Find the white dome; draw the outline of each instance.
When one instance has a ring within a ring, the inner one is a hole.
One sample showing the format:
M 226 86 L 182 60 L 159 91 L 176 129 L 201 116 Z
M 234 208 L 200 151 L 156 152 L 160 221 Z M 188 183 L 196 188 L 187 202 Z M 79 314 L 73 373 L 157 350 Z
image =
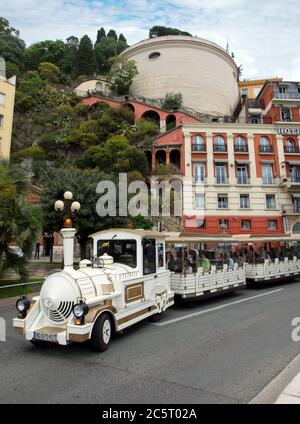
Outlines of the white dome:
M 121 55 L 136 61 L 139 73 L 134 79 L 131 89 L 131 94 L 148 98 L 163 98 L 167 92 L 181 92 L 183 96 L 183 105 L 203 113 L 222 115 L 232 115 L 239 98 L 239 92 L 237 80 L 237 66 L 229 54 L 221 47 L 214 43 L 197 37 L 179 36 L 163 36 L 142 41 L 126 49 Z

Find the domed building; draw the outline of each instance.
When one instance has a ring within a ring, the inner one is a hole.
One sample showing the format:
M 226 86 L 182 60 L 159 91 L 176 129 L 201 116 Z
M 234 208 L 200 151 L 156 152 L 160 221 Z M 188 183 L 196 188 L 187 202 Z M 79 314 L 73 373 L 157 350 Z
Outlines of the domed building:
M 164 36 L 145 40 L 135 44 L 123 51 L 121 55 L 136 62 L 139 73 L 134 79 L 131 89 L 132 95 L 148 98 L 163 98 L 167 92 L 180 92 L 183 96 L 183 105 L 199 112 L 220 116 L 227 115 L 231 116 L 239 100 L 239 89 L 237 79 L 238 69 L 231 56 L 221 47 L 210 41 L 196 37 L 175 35 L 177 36 Z

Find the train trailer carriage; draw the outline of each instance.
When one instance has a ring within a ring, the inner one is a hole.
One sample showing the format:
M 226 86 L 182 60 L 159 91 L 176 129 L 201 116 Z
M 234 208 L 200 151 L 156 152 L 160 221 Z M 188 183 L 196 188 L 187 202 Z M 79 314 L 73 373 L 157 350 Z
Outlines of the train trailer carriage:
M 150 316 L 154 320 L 159 319 L 165 310 L 174 304 L 174 294 L 170 287 L 170 271 L 165 268 L 165 239 L 167 235 L 151 231 L 115 229 L 99 232 L 92 235 L 94 250 L 97 254 L 92 261 L 86 260 L 81 261 L 79 269 L 75 270 L 73 265 L 74 238 L 76 230 L 72 228 L 65 228 L 61 230 L 64 246 L 64 269 L 60 272 L 54 273 L 44 281 L 40 294 L 31 301 L 26 298 L 19 299 L 16 305 L 20 315 L 13 320 L 14 329 L 34 344 L 46 341 L 66 345 L 72 342 L 84 342 L 91 339 L 93 347 L 100 352 L 106 350 L 110 344 L 111 336 L 114 331 L 118 332 Z
M 246 286 L 245 265 L 237 253 L 239 250 L 238 242 L 232 238 L 223 236 L 203 237 L 187 236 L 183 234 L 176 236 L 169 236 L 166 240 L 166 246 L 168 258 L 167 264 L 172 271 L 171 276 L 171 288 L 175 295 L 175 299 L 183 301 L 195 300 L 218 295 L 233 291 Z M 240 253 L 243 251 L 240 246 Z M 237 260 L 233 261 L 232 256 Z
M 254 236 L 242 237 L 236 236 L 242 244 L 245 263 L 245 268 L 247 284 L 253 284 L 273 282 L 282 282 L 293 279 L 300 276 L 300 240 L 299 236 L 287 236 L 262 237 Z

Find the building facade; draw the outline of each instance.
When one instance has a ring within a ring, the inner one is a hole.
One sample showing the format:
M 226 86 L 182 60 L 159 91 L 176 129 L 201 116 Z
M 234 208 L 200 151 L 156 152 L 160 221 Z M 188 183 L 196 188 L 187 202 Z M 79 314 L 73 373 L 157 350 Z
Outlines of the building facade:
M 15 94 L 16 84 L 16 78 L 14 77 L 6 80 L 5 68 L 5 64 L 4 59 L 0 58 L 1 63 L 0 64 L 0 158 L 5 159 L 9 159 L 10 155 L 13 119 L 14 105 Z
M 96 102 L 105 101 L 112 107 L 128 107 L 134 112 L 135 120 L 142 118 L 155 120 L 160 127 L 160 135 L 153 140 L 152 145 L 139 144 L 148 159 L 149 173 L 153 180 L 161 164 L 169 167 L 171 179 L 177 179 L 190 186 L 185 195 L 189 207 L 183 211 L 181 224 L 184 231 L 202 234 L 245 234 L 272 235 L 288 233 L 300 234 L 300 82 L 291 82 L 276 78 L 238 83 L 235 64 L 226 51 L 210 42 L 193 37 L 170 36 L 142 41 L 122 52 L 125 57 L 136 60 L 140 72 L 132 87 L 132 95 L 145 96 L 144 101 L 137 101 L 130 95 L 121 100 L 89 95 L 81 101 L 92 107 Z M 153 105 L 146 97 L 162 98 L 167 91 L 183 92 L 184 106 L 189 106 L 190 113 L 184 107 L 179 110 L 169 112 Z M 212 74 L 208 78 L 208 68 Z M 241 91 L 247 88 L 247 93 Z

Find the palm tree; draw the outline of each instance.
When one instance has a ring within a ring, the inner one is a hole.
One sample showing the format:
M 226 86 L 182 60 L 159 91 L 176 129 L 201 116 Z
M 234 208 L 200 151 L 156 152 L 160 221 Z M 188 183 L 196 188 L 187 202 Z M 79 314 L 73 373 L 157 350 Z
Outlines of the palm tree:
M 0 163 L 0 279 L 8 269 L 15 269 L 20 275 L 22 280 L 26 278 L 27 274 L 25 264 L 25 260 L 15 255 L 9 247 L 10 244 L 13 240 L 27 255 L 31 250 L 32 246 L 37 234 L 41 227 L 41 215 L 40 210 L 27 203 L 25 197 L 30 185 L 24 169 L 17 165 L 2 160 Z

